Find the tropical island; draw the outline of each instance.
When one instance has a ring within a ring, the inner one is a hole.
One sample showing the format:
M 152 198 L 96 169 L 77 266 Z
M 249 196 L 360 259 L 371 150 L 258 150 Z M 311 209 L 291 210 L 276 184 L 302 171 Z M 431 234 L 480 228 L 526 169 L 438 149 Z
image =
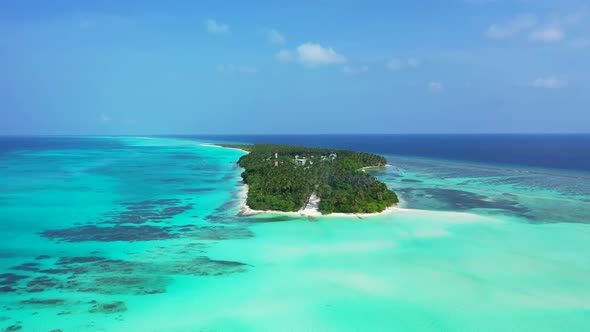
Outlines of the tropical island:
M 387 163 L 384 157 L 369 153 L 340 150 L 284 145 L 257 144 L 253 145 L 219 144 L 224 147 L 241 149 L 249 153 L 239 158 L 238 165 L 245 169 L 241 175 L 248 188 L 246 204 L 250 208 L 256 210 L 270 210 L 288 212 L 300 211 L 312 203 L 317 204 L 317 210 L 323 214 L 338 213 L 379 213 L 399 202 L 397 195 L 374 177 L 364 171 L 369 167 L 385 167 Z

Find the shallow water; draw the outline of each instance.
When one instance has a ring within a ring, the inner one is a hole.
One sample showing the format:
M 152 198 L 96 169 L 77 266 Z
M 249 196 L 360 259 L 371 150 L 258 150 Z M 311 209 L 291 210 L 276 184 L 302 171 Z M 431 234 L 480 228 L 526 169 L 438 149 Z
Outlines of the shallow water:
M 446 162 L 387 156 L 393 166 L 373 173 L 399 193 L 407 209 L 393 214 L 362 219 L 329 217 L 314 220 L 267 215 L 238 218 L 240 179 L 235 163 L 242 151 L 203 146 L 199 141 L 159 138 L 65 138 L 45 144 L 24 144 L 0 154 L 0 290 L 0 328 L 21 327 L 23 331 L 111 331 L 280 330 L 353 331 L 360 330 L 477 331 L 590 330 L 590 179 L 584 175 Z

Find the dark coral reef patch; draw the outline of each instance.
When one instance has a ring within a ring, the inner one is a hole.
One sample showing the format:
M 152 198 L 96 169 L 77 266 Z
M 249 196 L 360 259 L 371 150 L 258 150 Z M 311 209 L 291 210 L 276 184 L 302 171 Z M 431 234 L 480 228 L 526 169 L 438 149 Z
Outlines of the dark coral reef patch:
M 0 274 L 0 293 L 9 293 L 16 292 L 18 288 L 16 288 L 19 284 L 21 280 L 29 278 L 27 277 L 29 276 L 10 273 L 2 273 L 4 274 Z
M 27 305 L 48 306 L 60 306 L 65 304 L 67 302 L 63 299 L 58 299 L 54 298 L 48 299 L 44 299 L 30 298 L 32 299 L 24 300 L 20 301 L 19 303 L 23 305 Z
M 146 295 L 164 293 L 171 280 L 172 275 L 215 276 L 234 273 L 244 272 L 248 265 L 240 262 L 218 260 L 214 260 L 204 256 L 195 256 L 191 258 L 186 258 L 186 253 L 175 258 L 173 253 L 168 253 L 170 259 L 159 261 L 133 261 L 117 259 L 111 259 L 97 256 L 61 257 L 53 265 L 39 271 L 25 285 L 18 282 L 28 277 L 14 274 L 4 274 L 2 280 L 7 288 L 4 292 L 15 292 L 36 294 L 51 290 L 65 290 L 85 293 Z M 32 299 L 21 303 L 25 305 L 42 304 L 41 300 Z
M 517 215 L 530 219 L 530 209 L 513 200 L 495 198 L 466 191 L 450 189 L 432 188 L 405 188 L 400 191 L 409 198 L 413 196 L 432 199 L 439 202 L 444 205 L 440 208 L 445 210 L 464 211 L 472 209 L 489 209 Z
M 42 231 L 41 236 L 58 241 L 71 242 L 84 242 L 88 241 L 107 242 L 122 241 L 129 242 L 163 240 L 174 239 L 182 237 L 203 240 L 219 240 L 245 238 L 252 237 L 252 232 L 246 228 L 238 227 L 206 226 L 198 226 L 191 224 L 167 226 L 152 226 L 148 225 L 136 226 L 109 226 L 101 227 L 92 225 L 53 230 Z
M 45 276 L 45 275 L 43 276 L 39 276 L 29 281 L 26 285 L 27 289 L 25 290 L 29 293 L 33 293 L 42 292 L 48 289 L 63 288 L 62 284 L 60 280 L 54 277 Z
M 100 227 L 93 225 L 82 226 L 63 229 L 51 230 L 42 231 L 41 236 L 52 239 L 68 242 L 75 242 L 94 241 L 103 242 L 124 241 L 128 242 L 141 241 L 146 241 L 163 240 L 177 238 L 177 234 L 171 233 L 169 227 L 161 227 L 145 225 L 139 226 L 120 226 Z
M 14 325 L 9 326 L 2 331 L 9 332 L 20 331 L 22 330 L 22 326 L 18 324 L 14 324 Z
M 124 302 L 120 301 L 113 301 L 115 302 L 98 303 L 94 304 L 89 311 L 91 313 L 97 313 L 108 314 L 119 313 L 127 311 L 127 308 Z
M 31 262 L 29 263 L 24 263 L 20 265 L 12 267 L 11 269 L 14 270 L 26 271 L 30 272 L 34 272 L 39 270 L 39 266 L 40 264 L 36 262 Z
M 123 211 L 114 211 L 105 215 L 104 223 L 111 224 L 143 224 L 149 222 L 158 223 L 181 214 L 193 208 L 194 203 L 186 204 L 180 199 L 158 199 L 156 200 L 148 200 L 136 202 L 126 202 L 121 204 L 125 207 Z

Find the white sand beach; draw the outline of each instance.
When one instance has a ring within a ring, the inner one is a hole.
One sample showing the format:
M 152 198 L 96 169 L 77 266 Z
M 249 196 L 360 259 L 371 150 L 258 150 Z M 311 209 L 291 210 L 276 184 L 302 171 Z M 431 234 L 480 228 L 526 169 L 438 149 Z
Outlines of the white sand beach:
M 398 206 L 402 204 L 401 202 L 396 205 L 390 207 L 381 212 L 375 213 L 333 213 L 324 215 L 318 210 L 320 198 L 314 195 L 310 199 L 310 203 L 299 211 L 289 212 L 270 210 L 254 210 L 247 205 L 248 185 L 244 183 L 240 196 L 241 201 L 240 210 L 240 215 L 245 216 L 256 215 L 265 213 L 291 216 L 310 217 L 316 218 L 317 217 L 340 217 L 357 218 L 361 219 L 367 217 L 378 216 L 401 211 L 404 210 Z

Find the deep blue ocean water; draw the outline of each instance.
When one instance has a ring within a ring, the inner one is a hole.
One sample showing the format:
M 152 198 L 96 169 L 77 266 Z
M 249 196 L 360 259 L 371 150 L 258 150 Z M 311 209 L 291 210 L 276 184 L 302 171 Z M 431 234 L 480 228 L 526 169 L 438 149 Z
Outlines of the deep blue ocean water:
M 590 172 L 590 134 L 541 134 L 529 135 L 521 134 L 452 135 L 444 134 L 422 135 L 405 135 L 386 134 L 382 135 L 231 135 L 209 136 L 194 136 L 198 138 L 207 138 L 232 142 L 289 144 L 309 146 L 328 147 L 385 154 L 389 154 L 464 161 L 480 163 L 489 163 Z
M 332 134 L 328 135 L 210 135 L 176 136 L 185 138 L 202 139 L 239 143 L 264 143 L 285 144 L 324 147 L 406 156 L 415 156 L 428 158 L 522 166 L 590 172 L 590 134 L 541 134 L 529 135 L 511 134 L 459 135 L 437 134 L 428 135 L 424 134 L 401 135 L 391 134 L 356 134 L 352 135 Z M 54 148 L 66 149 L 125 148 L 116 141 L 90 137 L 74 140 L 66 136 L 50 136 L 46 137 L 0 137 L 0 155 L 17 150 L 38 150 Z

